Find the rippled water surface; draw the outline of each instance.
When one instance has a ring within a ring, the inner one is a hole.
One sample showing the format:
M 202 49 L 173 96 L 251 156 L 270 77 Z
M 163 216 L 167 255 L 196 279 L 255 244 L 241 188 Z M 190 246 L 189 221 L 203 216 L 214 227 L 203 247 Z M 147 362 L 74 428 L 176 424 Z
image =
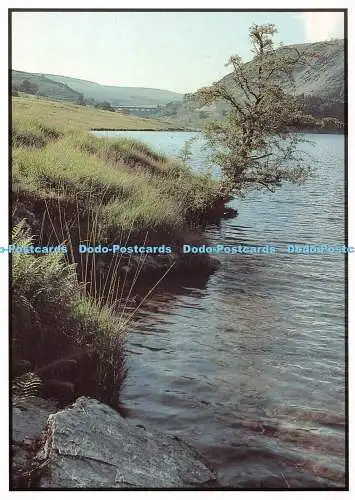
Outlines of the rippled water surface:
M 277 255 L 220 255 L 221 267 L 203 282 L 188 282 L 184 285 L 165 284 L 152 299 L 153 309 L 145 311 L 129 335 L 127 361 L 129 369 L 122 396 L 133 422 L 155 426 L 178 435 L 199 449 L 212 463 L 223 485 L 242 487 L 301 487 L 342 485 L 344 480 L 344 311 L 344 255 L 298 255 L 286 253 L 287 243 L 344 244 L 344 138 L 340 135 L 314 135 L 308 137 L 315 145 L 306 147 L 317 161 L 317 177 L 301 187 L 286 185 L 277 193 L 254 193 L 244 200 L 235 200 L 230 204 L 240 212 L 237 217 L 207 228 L 206 236 L 211 243 L 238 244 L 272 244 L 278 248 Z M 177 154 L 192 133 L 156 132 L 118 133 L 118 135 L 134 136 L 171 155 Z M 205 152 L 199 138 L 193 145 L 192 166 L 200 169 Z

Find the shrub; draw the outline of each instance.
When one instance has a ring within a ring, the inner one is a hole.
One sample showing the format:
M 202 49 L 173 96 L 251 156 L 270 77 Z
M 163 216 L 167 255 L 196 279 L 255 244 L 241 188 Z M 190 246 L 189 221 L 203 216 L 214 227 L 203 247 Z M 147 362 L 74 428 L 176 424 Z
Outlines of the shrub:
M 39 89 L 38 85 L 34 82 L 32 82 L 28 79 L 23 79 L 19 87 L 19 91 L 29 94 L 35 94 L 37 93 Z

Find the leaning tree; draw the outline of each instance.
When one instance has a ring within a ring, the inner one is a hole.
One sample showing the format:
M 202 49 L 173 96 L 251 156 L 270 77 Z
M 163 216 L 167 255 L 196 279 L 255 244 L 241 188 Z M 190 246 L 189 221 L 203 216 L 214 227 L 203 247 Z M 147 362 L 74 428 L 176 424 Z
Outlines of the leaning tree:
M 311 175 L 312 171 L 298 145 L 305 138 L 293 132 L 301 129 L 307 118 L 304 114 L 294 94 L 294 81 L 293 76 L 296 65 L 306 63 L 306 56 L 295 46 L 275 48 L 273 37 L 277 31 L 273 24 L 255 25 L 250 26 L 249 34 L 253 56 L 252 62 L 244 63 L 238 55 L 231 56 L 227 64 L 232 66 L 232 73 L 219 82 L 199 90 L 198 97 L 201 106 L 222 103 L 227 104 L 224 120 L 207 122 L 205 134 L 213 152 L 212 159 L 222 170 L 224 182 L 228 192 L 242 195 L 253 189 L 268 189 L 273 191 L 285 181 L 301 184 Z

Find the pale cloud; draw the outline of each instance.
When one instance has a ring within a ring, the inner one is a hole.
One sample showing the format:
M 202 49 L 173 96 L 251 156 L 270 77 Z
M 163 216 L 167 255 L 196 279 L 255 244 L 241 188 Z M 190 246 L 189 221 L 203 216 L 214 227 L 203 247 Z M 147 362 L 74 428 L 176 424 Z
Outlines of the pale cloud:
M 304 23 L 306 42 L 313 42 L 326 40 L 332 38 L 344 38 L 344 14 L 341 12 L 306 12 L 298 14 Z

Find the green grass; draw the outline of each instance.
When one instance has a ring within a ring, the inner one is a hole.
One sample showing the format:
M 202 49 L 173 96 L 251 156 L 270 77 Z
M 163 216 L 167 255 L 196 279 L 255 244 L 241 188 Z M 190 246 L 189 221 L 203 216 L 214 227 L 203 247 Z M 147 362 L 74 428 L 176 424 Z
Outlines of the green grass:
M 13 190 L 23 198 L 28 193 L 42 202 L 60 199 L 61 206 L 68 207 L 68 218 L 77 216 L 70 207 L 77 206 L 82 218 L 94 212 L 99 214 L 99 228 L 98 237 L 115 237 L 119 231 L 128 232 L 132 229 L 132 236 L 146 230 L 159 231 L 178 229 L 183 222 L 178 212 L 178 204 L 174 199 L 162 196 L 157 182 L 151 182 L 151 174 L 134 170 L 121 163 L 109 164 L 97 155 L 90 155 L 80 150 L 80 141 L 74 147 L 70 147 L 65 139 L 50 144 L 40 149 L 21 147 L 15 148 L 13 152 Z M 52 216 L 56 216 L 56 207 Z
M 24 146 L 23 147 L 39 148 L 44 146 L 52 140 L 57 139 L 64 135 L 57 128 L 48 126 L 33 120 L 25 119 L 19 121 L 18 120 L 12 130 L 12 144 L 13 148 Z
M 13 119 L 16 121 L 22 121 L 28 119 L 45 123 L 49 127 L 58 127 L 64 130 L 72 129 L 79 130 L 86 130 L 93 128 L 135 130 L 140 129 L 145 130 L 168 130 L 172 128 L 170 124 L 151 119 L 102 110 L 89 106 L 83 106 L 72 104 L 65 102 L 57 102 L 38 97 L 30 96 L 21 96 L 17 97 L 12 97 L 12 107 Z
M 116 139 L 98 138 L 89 133 L 67 129 L 31 117 L 21 118 L 15 115 L 13 119 L 13 191 L 15 200 L 35 200 L 43 206 L 53 205 L 53 201 L 59 200 L 61 206 L 66 209 L 66 216 L 72 219 L 79 217 L 83 220 L 94 213 L 98 220 L 97 234 L 101 238 L 117 238 L 118 234 L 135 239 L 148 233 L 172 240 L 178 240 L 188 224 L 193 223 L 199 216 L 212 207 L 219 195 L 218 186 L 208 175 L 194 173 L 182 163 L 155 152 L 142 142 L 123 138 Z M 57 205 L 51 216 L 56 219 Z

